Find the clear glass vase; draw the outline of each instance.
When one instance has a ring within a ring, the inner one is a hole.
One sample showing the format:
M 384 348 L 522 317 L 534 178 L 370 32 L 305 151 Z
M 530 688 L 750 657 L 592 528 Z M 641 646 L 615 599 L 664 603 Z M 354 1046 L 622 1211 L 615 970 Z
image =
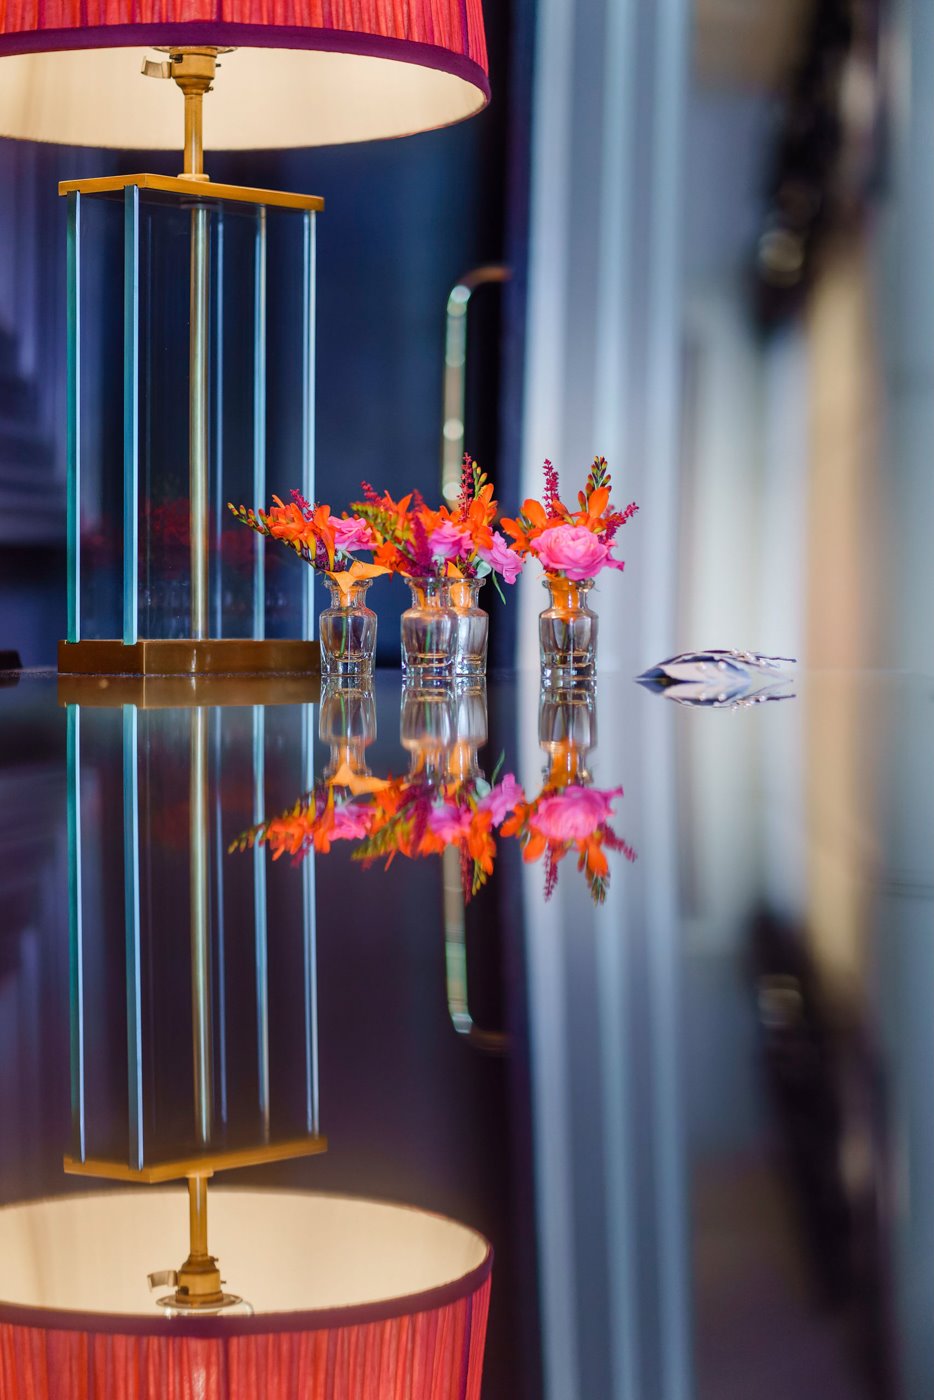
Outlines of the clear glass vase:
M 422 681 L 446 683 L 453 677 L 457 638 L 457 617 L 450 605 L 448 581 L 441 579 L 406 579 L 412 595 L 412 604 L 401 616 L 401 637 L 402 669 L 406 676 L 418 678 Z
M 477 578 L 452 581 L 449 585 L 450 602 L 457 616 L 457 636 L 455 660 L 455 672 L 457 676 L 485 675 L 486 670 L 489 626 L 489 614 L 478 605 L 479 591 L 486 579 Z
M 319 622 L 322 673 L 327 676 L 346 676 L 359 677 L 370 676 L 373 670 L 377 635 L 377 615 L 365 604 L 366 593 L 372 581 L 367 579 L 354 583 L 345 596 L 336 583 L 326 580 L 331 596 L 331 606 L 320 613 Z
M 587 597 L 594 584 L 593 578 L 574 583 L 562 577 L 547 575 L 543 581 L 550 594 L 550 604 L 540 615 L 540 651 L 542 680 L 550 686 L 560 686 L 594 678 L 596 674 L 596 652 L 598 617 L 587 607 Z

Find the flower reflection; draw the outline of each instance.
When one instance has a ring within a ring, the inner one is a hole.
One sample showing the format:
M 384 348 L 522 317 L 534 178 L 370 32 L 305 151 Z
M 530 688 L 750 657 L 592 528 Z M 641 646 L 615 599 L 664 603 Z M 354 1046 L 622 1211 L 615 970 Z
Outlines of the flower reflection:
M 496 849 L 493 833 L 512 808 L 512 795 L 523 792 L 512 773 L 493 786 L 481 777 L 436 779 L 422 768 L 415 776 L 394 781 L 374 798 L 378 813 L 367 839 L 352 855 L 366 867 L 381 859 L 387 869 L 399 854 L 411 859 L 442 854 L 447 847 L 455 847 L 460 851 L 463 891 L 466 902 L 480 890 L 493 872 Z
M 286 855 L 298 865 L 311 853 L 328 854 L 337 842 L 351 843 L 350 857 L 366 869 L 380 863 L 387 870 L 399 856 L 412 861 L 457 852 L 465 904 L 482 889 L 494 872 L 498 837 L 516 839 L 526 863 L 544 860 L 546 899 L 555 892 L 560 862 L 573 854 L 596 904 L 604 901 L 611 878 L 607 852 L 619 853 L 632 863 L 637 853 L 612 827 L 623 788 L 595 788 L 588 766 L 589 753 L 596 743 L 595 700 L 592 690 L 542 693 L 539 716 L 539 741 L 549 759 L 540 793 L 530 800 L 512 771 L 485 777 L 477 752 L 487 739 L 485 686 L 403 688 L 400 721 L 400 740 L 410 756 L 408 774 L 375 778 L 366 764 L 365 749 L 376 736 L 373 692 L 337 681 L 327 686 L 322 700 L 320 735 L 331 747 L 323 778 L 289 810 L 244 832 L 230 845 L 231 852 L 266 845 L 275 861 Z
M 523 858 L 527 863 L 545 859 L 545 899 L 550 898 L 557 884 L 559 863 L 572 851 L 578 855 L 578 869 L 584 872 L 595 904 L 605 900 L 610 878 L 609 865 L 604 848 L 622 853 L 631 862 L 636 859 L 636 852 L 627 842 L 618 837 L 609 824 L 615 799 L 623 795 L 623 789 L 599 790 L 571 783 L 557 790 L 546 787 L 532 803 L 518 803 L 511 817 L 503 824 L 502 835 L 516 837 L 522 845 Z
M 510 817 L 502 825 L 502 834 L 519 840 L 525 862 L 545 861 L 545 898 L 549 900 L 557 885 L 560 862 L 569 854 L 576 854 L 578 868 L 585 876 L 594 903 L 604 902 L 611 877 L 606 851 L 620 852 L 629 863 L 636 860 L 636 850 L 616 833 L 610 823 L 615 816 L 614 803 L 623 796 L 623 788 L 596 789 L 588 767 L 589 752 L 596 746 L 596 700 L 593 688 L 583 685 L 567 691 L 542 690 L 539 713 L 539 742 L 549 759 L 540 793 L 531 802 L 517 801 Z

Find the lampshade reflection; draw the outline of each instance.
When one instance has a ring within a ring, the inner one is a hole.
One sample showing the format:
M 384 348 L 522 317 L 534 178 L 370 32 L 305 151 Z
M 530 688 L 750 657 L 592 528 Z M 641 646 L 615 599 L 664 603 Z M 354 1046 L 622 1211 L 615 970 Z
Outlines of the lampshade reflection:
M 120 1191 L 21 1204 L 0 1209 L 0 1246 L 5 1268 L 0 1293 L 0 1392 L 6 1400 L 56 1400 L 69 1393 L 95 1400 L 153 1400 L 170 1395 L 197 1395 L 200 1400 L 292 1400 L 301 1394 L 336 1400 L 363 1394 L 374 1400 L 479 1400 L 492 1260 L 489 1244 L 472 1229 L 426 1212 L 358 1199 L 297 1193 L 224 1189 L 216 1194 L 216 1227 L 232 1275 L 250 1278 L 253 1315 L 167 1318 L 152 1307 L 143 1282 L 152 1258 L 181 1245 L 184 1198 L 176 1191 Z

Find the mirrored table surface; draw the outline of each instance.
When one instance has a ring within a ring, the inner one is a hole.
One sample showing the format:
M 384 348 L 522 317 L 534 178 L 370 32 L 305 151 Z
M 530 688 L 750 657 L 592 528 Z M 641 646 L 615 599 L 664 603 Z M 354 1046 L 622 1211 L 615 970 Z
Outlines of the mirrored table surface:
M 178 1179 L 210 1159 L 214 1191 L 250 1186 L 357 1196 L 439 1212 L 481 1233 L 495 1252 L 482 1396 L 487 1400 L 812 1400 L 921 1400 L 934 1390 L 934 678 L 880 673 L 812 672 L 770 697 L 685 697 L 609 673 L 594 687 L 542 693 L 537 674 L 491 674 L 485 683 L 408 690 L 391 670 L 371 683 L 284 684 L 255 693 L 125 695 L 116 682 L 72 691 L 54 675 L 22 672 L 0 688 L 0 1205 Z

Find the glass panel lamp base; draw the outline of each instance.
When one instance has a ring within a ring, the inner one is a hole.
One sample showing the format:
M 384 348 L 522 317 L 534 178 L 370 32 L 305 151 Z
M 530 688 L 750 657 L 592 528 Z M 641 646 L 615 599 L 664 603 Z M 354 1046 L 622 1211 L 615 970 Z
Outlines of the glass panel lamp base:
M 145 639 L 129 645 L 115 639 L 85 639 L 75 642 L 59 642 L 58 668 L 61 675 L 150 676 L 311 674 L 320 674 L 320 651 L 318 642 L 294 640 L 224 639 Z

